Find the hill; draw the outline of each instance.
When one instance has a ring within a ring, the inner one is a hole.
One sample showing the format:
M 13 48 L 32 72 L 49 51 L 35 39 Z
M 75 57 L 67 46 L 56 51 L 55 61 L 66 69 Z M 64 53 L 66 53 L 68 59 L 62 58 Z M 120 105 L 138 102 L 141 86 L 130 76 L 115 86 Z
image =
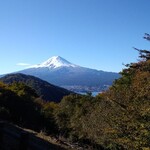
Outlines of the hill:
M 61 88 L 57 86 L 55 86 L 51 84 L 36 77 L 28 75 L 20 74 L 22 73 L 18 73 L 16 74 L 10 74 L 5 76 L 1 78 L 0 77 L 0 81 L 1 81 L 7 84 L 10 84 L 14 82 L 20 82 L 24 83 L 28 86 L 29 86 L 35 90 L 36 92 L 43 100 L 48 101 L 60 102 L 60 101 L 63 97 L 72 93 L 72 92 L 67 90 L 63 88 Z
M 122 77 L 115 81 L 113 85 L 106 91 L 102 93 L 95 97 L 90 97 L 88 96 L 84 97 L 79 95 L 78 97 L 73 95 L 66 97 L 60 102 L 59 107 L 56 114 L 56 121 L 59 127 L 62 131 L 60 132 L 66 133 L 66 136 L 70 137 L 75 140 L 77 139 L 83 142 L 92 145 L 94 142 L 94 149 L 102 149 L 101 146 L 105 149 L 112 150 L 138 150 L 140 149 L 145 150 L 149 150 L 150 148 L 150 91 L 150 50 L 145 50 L 136 49 L 139 53 L 139 62 L 127 64 L 125 69 L 121 73 Z M 150 35 L 146 34 L 144 38 L 150 41 Z

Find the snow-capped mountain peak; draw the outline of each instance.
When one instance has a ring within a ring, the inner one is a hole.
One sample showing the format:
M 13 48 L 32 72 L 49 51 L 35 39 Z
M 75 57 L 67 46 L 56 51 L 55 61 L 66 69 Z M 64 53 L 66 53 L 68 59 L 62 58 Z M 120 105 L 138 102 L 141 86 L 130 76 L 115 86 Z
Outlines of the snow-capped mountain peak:
M 34 68 L 46 67 L 51 68 L 66 67 L 77 67 L 77 65 L 71 63 L 63 58 L 59 56 L 54 56 L 52 57 L 40 64 L 32 66 Z

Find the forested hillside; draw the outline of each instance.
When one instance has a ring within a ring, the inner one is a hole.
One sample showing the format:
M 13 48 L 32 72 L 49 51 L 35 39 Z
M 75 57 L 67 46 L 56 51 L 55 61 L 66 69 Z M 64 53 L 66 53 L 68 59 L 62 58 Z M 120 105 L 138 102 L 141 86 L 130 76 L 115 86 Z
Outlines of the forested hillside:
M 150 50 L 135 49 L 139 52 L 139 62 L 127 64 L 125 69 L 121 73 L 121 78 L 115 81 L 113 85 L 106 91 L 95 97 L 91 96 L 89 92 L 86 96 L 74 94 L 64 97 L 60 103 L 45 102 L 38 97 L 34 90 L 20 82 L 17 86 L 13 84 L 11 85 L 0 84 L 0 113 L 1 119 L 8 120 L 20 125 L 37 130 L 41 130 L 45 129 L 46 132 L 50 134 L 57 135 L 57 137 L 63 137 L 69 141 L 77 143 L 86 149 L 93 149 L 124 150 L 124 149 L 131 150 L 150 150 L 150 77 Z M 150 35 L 146 34 L 144 38 L 150 42 Z
M 32 88 L 35 90 L 39 97 L 41 97 L 43 100 L 48 101 L 60 102 L 63 97 L 72 93 L 74 93 L 70 91 L 65 89 L 51 84 L 45 81 L 33 76 L 23 74 L 19 73 L 15 73 L 17 74 L 10 74 L 3 76 L 5 77 L 0 78 L 0 82 L 1 81 L 7 84 L 16 84 L 16 87 L 18 83 L 23 83 Z
M 16 124 L 22 127 L 24 127 L 32 129 L 38 131 L 44 130 L 44 129 L 48 131 L 46 132 L 51 132 L 55 133 L 56 129 L 56 126 L 54 122 L 50 112 L 52 112 L 53 108 L 54 106 L 55 108 L 55 103 L 51 102 L 46 102 L 41 99 L 32 88 L 29 87 L 22 83 L 6 85 L 2 83 L 0 83 L 0 120 L 5 120 Z M 47 105 L 51 108 L 48 112 L 46 111 Z
M 69 96 L 64 98 L 59 105 L 56 115 L 56 121 L 62 133 L 71 139 L 76 141 L 81 141 L 87 143 L 91 145 L 94 143 L 95 149 L 107 148 L 108 149 L 141 149 L 146 150 L 150 149 L 150 85 L 150 51 L 146 50 L 135 49 L 138 50 L 140 59 L 139 62 L 126 65 L 126 69 L 121 72 L 122 77 L 114 82 L 113 86 L 105 92 L 100 94 L 95 98 L 88 96 Z M 144 39 L 150 40 L 150 35 L 146 34 Z

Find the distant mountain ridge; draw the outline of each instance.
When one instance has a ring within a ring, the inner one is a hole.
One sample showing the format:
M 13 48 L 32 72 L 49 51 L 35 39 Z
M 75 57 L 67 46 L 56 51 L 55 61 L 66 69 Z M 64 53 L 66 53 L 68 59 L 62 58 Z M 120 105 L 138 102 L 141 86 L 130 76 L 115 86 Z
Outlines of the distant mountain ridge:
M 86 91 L 90 91 L 88 90 L 95 89 L 93 90 L 94 92 L 96 88 L 97 91 L 100 91 L 111 85 L 116 78 L 117 80 L 120 76 L 118 73 L 101 71 L 94 69 L 87 68 L 76 65 L 70 62 L 59 56 L 54 56 L 43 62 L 43 63 L 31 66 L 31 67 L 24 70 L 19 71 L 18 73 L 22 73 L 27 75 L 31 75 L 39 78 L 55 85 L 67 88 L 68 90 L 73 89 L 73 91 L 77 91 L 80 89 L 81 91 L 85 90 Z
M 47 101 L 51 101 L 60 102 L 63 97 L 72 93 L 74 92 L 72 92 L 67 90 L 59 87 L 57 86 L 55 86 L 45 81 L 33 76 L 21 74 L 22 73 L 18 73 L 16 74 L 10 74 L 5 76 L 1 78 L 0 77 L 0 81 L 4 82 L 6 84 L 10 84 L 14 82 L 21 82 L 34 89 L 39 96 L 44 100 Z

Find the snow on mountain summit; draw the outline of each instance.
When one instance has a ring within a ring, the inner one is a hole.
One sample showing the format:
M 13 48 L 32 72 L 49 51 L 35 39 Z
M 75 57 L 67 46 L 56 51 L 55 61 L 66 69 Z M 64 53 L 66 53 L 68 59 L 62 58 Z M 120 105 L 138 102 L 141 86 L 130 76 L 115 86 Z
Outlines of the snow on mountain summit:
M 32 66 L 32 68 L 36 68 L 45 67 L 51 68 L 66 67 L 77 67 L 77 65 L 71 63 L 63 58 L 59 56 L 54 56 L 52 57 L 40 64 Z

